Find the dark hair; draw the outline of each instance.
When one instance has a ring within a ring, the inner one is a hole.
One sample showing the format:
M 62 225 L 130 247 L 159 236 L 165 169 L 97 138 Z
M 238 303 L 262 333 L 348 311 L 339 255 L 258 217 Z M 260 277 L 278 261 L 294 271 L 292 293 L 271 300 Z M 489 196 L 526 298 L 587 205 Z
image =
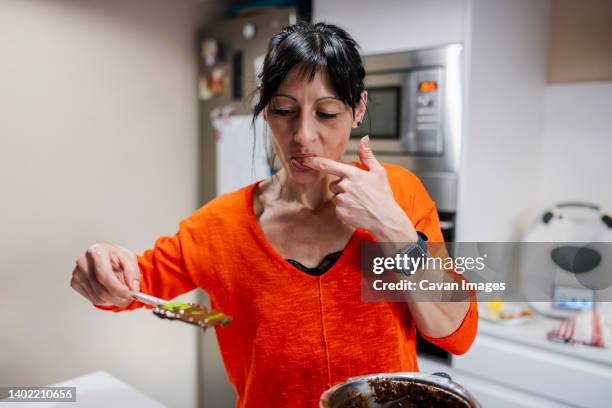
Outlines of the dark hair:
M 337 26 L 320 22 L 315 24 L 302 21 L 293 25 L 287 26 L 271 38 L 259 78 L 261 84 L 258 89 L 259 93 L 259 100 L 254 108 L 254 119 L 265 109 L 290 70 L 298 65 L 302 74 L 311 82 L 318 71 L 326 72 L 339 98 L 352 109 L 353 114 L 360 100 L 361 93 L 365 88 L 364 83 L 365 71 L 357 42 L 345 31 Z
M 260 97 L 253 109 L 253 125 L 258 115 L 266 108 L 291 69 L 298 66 L 301 74 L 311 82 L 318 71 L 327 73 L 332 85 L 341 101 L 351 107 L 353 116 L 361 98 L 361 94 L 365 87 L 364 83 L 365 71 L 358 44 L 346 31 L 338 26 L 321 22 L 315 23 L 301 21 L 295 24 L 285 27 L 270 39 L 262 70 L 258 77 L 260 85 L 254 92 Z

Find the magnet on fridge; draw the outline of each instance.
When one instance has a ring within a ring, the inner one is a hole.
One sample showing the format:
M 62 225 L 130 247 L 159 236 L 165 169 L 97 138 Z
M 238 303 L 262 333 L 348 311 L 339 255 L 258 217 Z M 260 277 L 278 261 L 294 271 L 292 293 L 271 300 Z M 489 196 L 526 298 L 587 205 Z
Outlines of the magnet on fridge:
M 209 79 L 208 75 L 204 74 L 199 77 L 199 95 L 200 99 L 205 100 L 211 99 L 212 95 L 209 84 Z
M 199 89 L 200 99 L 207 100 L 220 95 L 228 95 L 229 83 L 229 76 L 226 67 L 214 67 L 212 71 L 201 75 L 199 79 Z
M 220 95 L 227 95 L 229 84 L 229 76 L 226 67 L 215 67 L 210 74 L 210 79 L 209 84 L 211 92 L 213 96 Z
M 242 29 L 242 33 L 243 37 L 247 39 L 251 39 L 255 37 L 257 30 L 257 28 L 255 24 L 249 22 L 244 25 Z
M 203 61 L 205 66 L 212 66 L 224 61 L 224 52 L 223 48 L 221 44 L 217 39 L 213 38 L 207 38 L 202 41 L 201 46 L 201 52 Z

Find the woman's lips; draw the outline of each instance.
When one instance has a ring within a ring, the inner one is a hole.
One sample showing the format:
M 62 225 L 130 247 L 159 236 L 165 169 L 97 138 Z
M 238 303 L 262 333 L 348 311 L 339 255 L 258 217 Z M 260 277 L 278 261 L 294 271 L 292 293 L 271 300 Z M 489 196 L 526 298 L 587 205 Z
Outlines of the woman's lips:
M 311 171 L 314 170 L 310 167 L 304 164 L 303 161 L 306 156 L 295 156 L 290 159 L 290 161 L 294 169 L 298 171 L 303 172 Z

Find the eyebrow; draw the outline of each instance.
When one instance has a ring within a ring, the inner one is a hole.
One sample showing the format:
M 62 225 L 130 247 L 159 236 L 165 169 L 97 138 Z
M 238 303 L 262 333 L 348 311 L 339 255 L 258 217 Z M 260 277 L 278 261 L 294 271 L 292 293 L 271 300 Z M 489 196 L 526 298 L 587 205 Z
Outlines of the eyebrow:
M 314 102 L 317 102 L 321 100 L 330 99 L 332 99 L 340 101 L 340 100 L 341 99 L 336 96 L 325 96 L 320 98 L 319 98 Z M 296 101 L 298 100 L 294 97 L 290 95 L 281 93 L 276 93 L 278 94 L 273 95 L 273 97 L 280 96 L 286 97 L 294 100 Z

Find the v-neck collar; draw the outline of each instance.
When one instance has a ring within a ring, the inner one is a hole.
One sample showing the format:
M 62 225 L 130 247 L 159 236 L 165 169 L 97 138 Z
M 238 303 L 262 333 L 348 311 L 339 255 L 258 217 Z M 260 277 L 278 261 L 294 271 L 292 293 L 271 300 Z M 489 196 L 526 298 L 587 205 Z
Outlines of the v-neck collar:
M 308 274 L 300 270 L 284 259 L 271 245 L 263 233 L 254 212 L 254 194 L 256 189 L 263 180 L 259 180 L 246 188 L 246 204 L 248 223 L 253 234 L 256 240 L 261 246 L 268 256 L 283 269 L 289 271 L 291 276 L 298 276 L 310 280 L 316 280 L 328 277 L 332 275 L 339 269 L 343 268 L 350 259 L 352 247 L 357 244 L 360 229 L 356 228 L 343 250 L 341 255 L 331 268 L 321 275 L 316 276 Z

